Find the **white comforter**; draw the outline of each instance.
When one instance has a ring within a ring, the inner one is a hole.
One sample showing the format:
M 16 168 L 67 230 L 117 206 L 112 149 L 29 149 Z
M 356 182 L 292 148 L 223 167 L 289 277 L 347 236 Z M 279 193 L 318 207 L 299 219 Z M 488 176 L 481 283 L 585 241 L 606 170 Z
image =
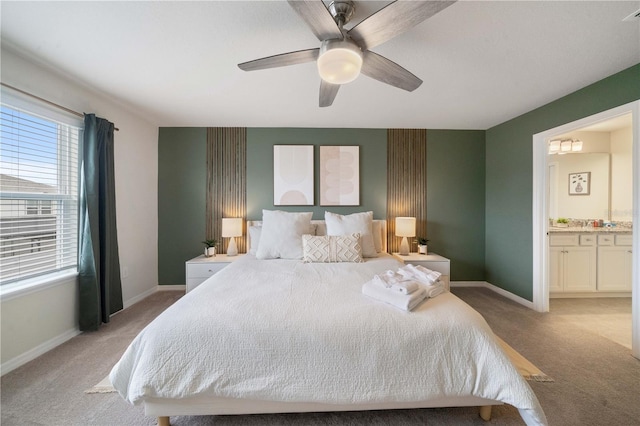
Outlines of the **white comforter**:
M 361 264 L 306 264 L 301 261 L 259 260 L 248 254 L 228 266 L 171 306 L 137 336 L 110 374 L 110 379 L 120 395 L 133 404 L 149 398 L 183 398 L 195 396 L 216 396 L 257 400 L 343 404 L 397 401 L 420 401 L 441 396 L 471 395 L 501 401 L 517 407 L 528 424 L 546 424 L 544 414 L 532 390 L 518 373 L 495 341 L 491 329 L 477 312 L 449 292 L 426 301 L 411 312 L 405 312 L 367 297 L 361 293 L 362 284 L 387 269 L 396 269 L 400 264 L 389 256 L 369 260 Z

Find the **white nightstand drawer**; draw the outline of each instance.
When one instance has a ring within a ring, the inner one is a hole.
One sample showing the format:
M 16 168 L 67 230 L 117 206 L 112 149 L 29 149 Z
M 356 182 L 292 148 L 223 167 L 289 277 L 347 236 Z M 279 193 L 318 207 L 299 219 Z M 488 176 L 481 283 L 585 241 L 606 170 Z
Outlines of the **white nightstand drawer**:
M 234 261 L 243 256 L 242 254 L 234 256 L 228 256 L 225 254 L 219 254 L 212 257 L 199 256 L 186 262 L 186 275 L 185 279 L 186 283 L 186 293 L 192 290 L 208 278 L 220 271 Z
M 207 278 L 213 275 L 223 269 L 229 263 L 203 263 L 199 264 L 187 264 L 188 271 L 187 272 L 189 278 Z
M 411 253 L 408 255 L 400 255 L 397 253 L 392 253 L 396 258 L 403 261 L 406 264 L 419 265 L 442 274 L 440 279 L 445 285 L 447 291 L 449 291 L 450 275 L 450 260 L 444 257 L 434 253 L 424 255 L 416 253 Z

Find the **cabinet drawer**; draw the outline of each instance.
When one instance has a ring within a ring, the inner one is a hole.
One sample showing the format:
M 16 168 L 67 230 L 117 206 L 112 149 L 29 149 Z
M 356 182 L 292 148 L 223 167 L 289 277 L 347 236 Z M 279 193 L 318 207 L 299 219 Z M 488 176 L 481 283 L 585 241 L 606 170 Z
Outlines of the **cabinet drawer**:
M 580 235 L 579 238 L 579 242 L 580 246 L 595 246 L 597 241 L 595 235 Z
M 426 268 L 440 273 L 443 275 L 450 275 L 450 262 L 428 261 L 410 261 L 406 262 L 415 265 L 420 265 Z
M 615 236 L 613 235 L 598 235 L 598 245 L 601 246 L 613 246 L 614 244 Z
M 198 264 L 189 264 L 187 267 L 187 274 L 189 278 L 205 278 L 209 277 L 213 275 L 225 267 L 228 263 L 202 263 Z
M 616 235 L 615 238 L 615 243 L 616 245 L 625 246 L 631 246 L 632 244 L 632 235 Z
M 577 246 L 579 242 L 578 234 L 572 234 L 570 235 L 549 235 L 549 246 Z

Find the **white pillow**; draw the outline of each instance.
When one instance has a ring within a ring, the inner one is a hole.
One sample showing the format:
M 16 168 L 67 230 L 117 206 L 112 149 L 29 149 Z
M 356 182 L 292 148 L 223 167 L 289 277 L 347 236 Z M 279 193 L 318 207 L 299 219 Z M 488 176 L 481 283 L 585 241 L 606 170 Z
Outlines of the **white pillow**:
M 303 247 L 303 260 L 306 262 L 321 262 L 325 263 L 344 262 L 353 262 L 358 263 L 363 262 L 360 241 L 360 235 L 357 233 L 349 235 L 337 236 L 320 236 L 302 235 Z
M 327 235 L 332 236 L 346 235 L 356 233 L 361 234 L 361 244 L 363 257 L 378 257 L 373 238 L 373 211 L 352 214 L 348 215 L 341 215 L 325 211 L 325 219 L 327 230 Z
M 262 227 L 260 226 L 249 226 L 249 244 L 250 242 L 249 254 L 256 255 L 257 250 L 259 243 L 261 235 Z
M 373 238 L 375 248 L 377 253 L 383 252 L 382 251 L 382 246 L 383 248 L 382 239 L 382 222 L 378 220 L 374 220 L 372 224 Z
M 311 233 L 313 230 L 311 223 L 312 212 L 306 212 L 296 213 L 280 211 L 263 210 L 262 229 L 256 255 L 257 259 L 271 259 L 275 258 L 292 259 L 301 259 L 303 255 L 302 246 L 302 235 Z

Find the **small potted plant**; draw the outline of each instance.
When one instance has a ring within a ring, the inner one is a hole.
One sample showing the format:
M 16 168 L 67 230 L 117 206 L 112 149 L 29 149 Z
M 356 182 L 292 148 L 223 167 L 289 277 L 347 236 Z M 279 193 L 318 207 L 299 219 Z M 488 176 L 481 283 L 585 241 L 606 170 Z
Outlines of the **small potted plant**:
M 418 247 L 418 253 L 421 254 L 427 254 L 427 244 L 429 240 L 423 237 L 417 237 L 415 241 L 417 243 Z
M 207 239 L 201 242 L 205 245 L 204 253 L 205 257 L 212 257 L 216 255 L 216 250 L 217 240 L 215 239 Z
M 557 219 L 556 223 L 556 227 L 568 227 L 569 222 L 568 219 L 561 217 Z

